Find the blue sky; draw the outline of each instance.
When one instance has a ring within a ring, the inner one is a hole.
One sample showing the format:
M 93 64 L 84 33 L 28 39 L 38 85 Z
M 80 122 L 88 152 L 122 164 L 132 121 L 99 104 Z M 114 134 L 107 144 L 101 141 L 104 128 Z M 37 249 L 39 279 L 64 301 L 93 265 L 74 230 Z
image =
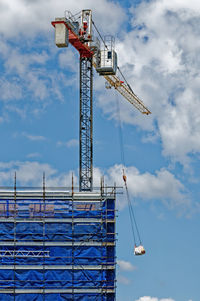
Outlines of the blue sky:
M 117 274 L 117 301 L 200 301 L 199 278 L 200 263 L 199 258 L 200 242 L 199 238 L 200 218 L 199 188 L 200 118 L 199 94 L 200 90 L 200 52 L 199 35 L 200 5 L 197 0 L 113 1 L 104 0 L 56 1 L 0 0 L 0 133 L 1 137 L 0 160 L 0 185 L 12 185 L 14 172 L 17 171 L 18 185 L 41 185 L 43 171 L 45 171 L 48 185 L 71 185 L 71 171 L 75 173 L 77 184 L 79 156 L 78 144 L 79 122 L 79 66 L 78 55 L 73 48 L 59 49 L 54 45 L 54 30 L 50 23 L 56 17 L 62 17 L 66 9 L 75 13 L 85 8 L 91 8 L 93 12 L 93 19 L 101 32 L 115 35 L 119 66 L 136 92 L 152 112 L 151 116 L 143 116 L 114 91 L 105 89 L 104 80 L 96 74 L 94 80 L 94 167 L 95 185 L 99 185 L 101 175 L 105 175 L 106 183 L 122 185 L 118 124 L 115 118 L 118 98 L 123 126 L 123 132 L 127 179 L 131 198 L 134 203 L 135 212 L 144 245 L 147 252 L 145 256 L 133 257 L 133 242 L 125 193 L 118 198 L 118 211 L 117 229 L 118 233 L 117 252 L 118 261 Z

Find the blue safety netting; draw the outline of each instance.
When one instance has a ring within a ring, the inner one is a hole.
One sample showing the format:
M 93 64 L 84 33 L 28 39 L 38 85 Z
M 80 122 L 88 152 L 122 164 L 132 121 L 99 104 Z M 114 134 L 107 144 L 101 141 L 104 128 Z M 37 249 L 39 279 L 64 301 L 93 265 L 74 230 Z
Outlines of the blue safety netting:
M 113 198 L 97 201 L 79 201 L 52 199 L 47 200 L 35 199 L 27 200 L 17 199 L 16 201 L 10 200 L 0 199 L 0 300 L 31 300 L 78 300 L 82 301 L 95 300 L 115 300 L 115 294 L 89 293 L 90 289 L 115 289 L 115 224 L 114 220 L 115 216 L 115 203 Z M 38 290 L 36 289 L 54 290 L 73 289 L 71 288 L 88 290 L 87 294 L 82 293 L 76 294 L 49 293 L 33 294 L 34 293 L 17 294 L 1 293 L 1 289 Z M 95 269 L 95 265 L 101 268 Z M 58 222 L 59 218 L 63 222 Z M 15 265 L 15 269 L 11 268 Z
M 99 218 L 114 219 L 115 211 L 113 199 L 106 199 L 106 201 L 92 202 L 77 202 L 69 200 L 58 200 L 52 199 L 43 200 L 39 199 L 21 200 L 18 199 L 16 202 L 13 200 L 0 200 L 0 217 L 33 218 L 39 218 L 43 217 L 50 218 L 52 217 L 57 218 L 69 218 L 73 217 L 94 218 Z
M 20 288 L 27 288 L 31 289 L 42 288 L 44 287 L 44 280 L 45 282 L 45 289 L 67 289 L 73 286 L 83 288 L 90 288 L 113 287 L 114 283 L 115 275 L 114 270 L 88 270 L 84 269 L 80 270 L 34 270 L 23 270 L 17 269 L 16 271 L 12 270 L 3 270 L 3 268 L 0 272 L 0 288 L 7 288 L 11 287 Z
M 0 236 L 1 241 L 9 241 L 14 239 L 22 241 L 33 240 L 42 241 L 43 239 L 51 241 L 71 241 L 73 237 L 77 241 L 81 241 L 91 239 L 99 241 L 114 241 L 114 223 L 87 223 L 74 222 L 73 233 L 71 223 L 55 223 L 57 222 L 46 223 L 44 228 L 43 222 L 28 222 L 30 223 L 18 222 L 15 226 L 14 222 L 6 223 L 8 222 L 0 222 L 0 227 L 1 231 Z M 16 230 L 14 232 L 14 226 Z
M 46 295 L 38 294 L 16 294 L 15 297 L 11 294 L 1 294 L 0 292 L 0 300 L 3 301 L 50 301 L 54 300 L 59 301 L 72 301 L 70 300 L 79 301 L 112 301 L 116 300 L 114 294 L 108 294 L 104 295 L 96 294 L 86 294 L 88 295 L 80 294 L 44 294 Z
M 15 246 L 15 252 L 21 251 L 21 255 L 25 250 L 26 256 L 28 251 L 36 251 L 41 252 L 41 257 L 25 256 L 18 257 L 10 256 L 0 256 L 0 265 L 9 264 L 18 264 L 31 265 L 38 264 L 36 265 L 50 264 L 57 265 L 70 264 L 74 263 L 78 265 L 81 264 L 83 265 L 114 264 L 115 258 L 115 252 L 113 247 L 109 246 L 84 246 L 80 244 L 80 245 L 73 248 L 73 250 L 71 246 L 47 246 L 43 248 L 38 246 Z M 13 251 L 13 246 L 6 246 L 0 247 L 0 254 L 4 254 L 6 251 Z M 6 254 L 10 254 L 8 252 Z

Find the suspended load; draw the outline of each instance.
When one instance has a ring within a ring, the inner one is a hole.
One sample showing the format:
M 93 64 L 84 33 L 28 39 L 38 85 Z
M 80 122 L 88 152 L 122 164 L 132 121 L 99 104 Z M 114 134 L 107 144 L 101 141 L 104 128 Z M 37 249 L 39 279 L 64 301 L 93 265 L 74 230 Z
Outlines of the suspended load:
M 69 36 L 67 27 L 65 26 L 66 18 L 55 18 L 55 21 L 58 21 L 58 23 L 55 23 L 55 42 L 56 46 L 60 48 L 63 47 L 68 47 L 69 40 Z
M 144 255 L 146 252 L 142 244 L 141 237 L 140 239 L 140 234 L 138 228 L 135 216 L 133 209 L 133 207 L 130 200 L 129 193 L 127 185 L 127 177 L 126 177 L 124 169 L 122 170 L 123 174 L 123 180 L 125 184 L 127 198 L 129 211 L 130 218 L 131 222 L 131 226 L 134 240 L 135 247 L 134 248 L 134 255 L 138 256 L 139 255 Z M 137 246 L 137 242 L 138 240 L 139 244 Z M 123 147 L 123 145 L 120 146 Z
M 99 51 L 97 55 L 97 63 L 96 68 L 97 72 L 101 75 L 115 75 L 117 70 L 117 55 L 114 49 L 114 38 L 111 36 L 106 36 L 104 40 L 104 48 L 99 50 Z
M 136 246 L 135 244 L 134 251 L 134 255 L 144 255 L 146 253 L 144 247 L 142 245 Z

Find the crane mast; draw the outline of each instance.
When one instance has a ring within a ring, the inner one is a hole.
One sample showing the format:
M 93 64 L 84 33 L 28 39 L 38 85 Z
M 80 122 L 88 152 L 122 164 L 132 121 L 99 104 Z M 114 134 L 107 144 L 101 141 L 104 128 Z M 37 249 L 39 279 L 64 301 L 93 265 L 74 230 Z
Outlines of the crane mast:
M 92 40 L 92 15 L 91 10 L 82 10 L 80 24 L 75 20 L 72 14 L 68 10 L 67 14 L 67 18 L 57 18 L 52 23 L 56 31 L 55 40 L 57 47 L 67 47 L 68 45 L 66 40 L 66 36 L 68 37 L 68 41 L 77 49 L 80 55 L 79 61 L 80 65 L 80 109 L 79 132 L 79 191 L 92 191 L 93 187 L 93 111 L 93 69 L 92 65 L 93 53 L 89 47 Z
M 80 132 L 79 136 L 80 140 L 80 150 L 79 154 L 80 158 L 79 169 L 80 167 L 79 174 L 79 183 L 80 191 L 92 191 L 93 185 L 93 101 L 93 97 L 92 93 L 93 89 L 93 77 L 92 58 L 80 57 Z
M 92 64 L 93 52 L 90 57 L 85 56 L 80 53 L 80 114 L 79 139 L 80 143 L 79 158 L 79 187 L 80 191 L 92 191 L 93 187 L 93 92 L 93 69 Z M 90 46 L 90 42 L 92 41 L 92 15 L 91 10 L 82 10 L 81 17 L 81 24 L 79 32 L 81 40 L 87 45 Z
M 55 29 L 55 42 L 58 47 L 68 47 L 69 42 L 80 54 L 80 105 L 79 138 L 80 143 L 79 148 L 79 191 L 93 191 L 93 66 L 99 74 L 104 77 L 108 84 L 107 88 L 113 87 L 126 99 L 142 113 L 147 115 L 151 113 L 133 91 L 128 83 L 121 80 L 116 76 L 117 68 L 117 55 L 113 46 L 113 36 L 110 40 L 110 44 L 106 44 L 103 40 L 104 49 L 101 49 L 99 40 L 94 41 L 92 29 L 92 24 L 97 29 L 92 19 L 92 14 L 91 10 L 82 10 L 80 18 L 80 21 L 77 21 L 77 15 L 73 15 L 68 10 L 64 18 L 55 18 L 55 21 L 51 22 Z

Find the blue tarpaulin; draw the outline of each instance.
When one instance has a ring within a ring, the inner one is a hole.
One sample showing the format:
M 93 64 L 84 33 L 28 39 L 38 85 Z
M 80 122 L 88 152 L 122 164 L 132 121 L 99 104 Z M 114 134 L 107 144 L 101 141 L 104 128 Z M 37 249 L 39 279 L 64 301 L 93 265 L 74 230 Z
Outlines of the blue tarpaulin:
M 115 197 L 90 200 L 84 199 L 77 201 L 70 199 L 17 199 L 0 199 L 0 300 L 30 301 L 39 300 L 43 301 L 70 300 L 85 301 L 94 300 L 115 301 Z

